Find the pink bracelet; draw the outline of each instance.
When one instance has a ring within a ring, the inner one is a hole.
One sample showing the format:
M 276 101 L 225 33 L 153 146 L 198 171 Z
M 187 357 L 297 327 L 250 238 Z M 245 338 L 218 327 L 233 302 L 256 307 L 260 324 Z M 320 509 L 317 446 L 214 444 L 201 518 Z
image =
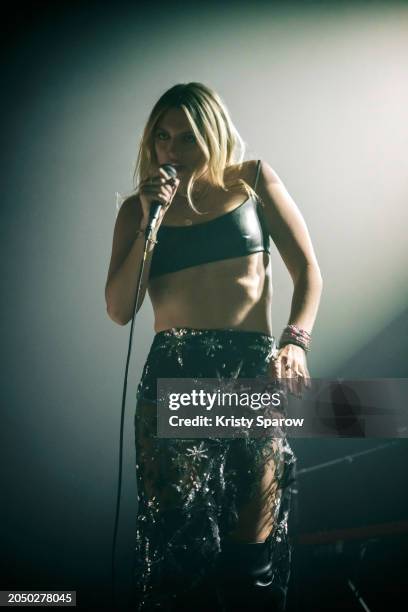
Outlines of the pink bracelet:
M 307 331 L 296 326 L 297 325 L 290 324 L 285 327 L 280 338 L 279 345 L 279 349 L 288 344 L 292 344 L 302 347 L 307 353 L 310 349 L 311 339 L 311 335 Z

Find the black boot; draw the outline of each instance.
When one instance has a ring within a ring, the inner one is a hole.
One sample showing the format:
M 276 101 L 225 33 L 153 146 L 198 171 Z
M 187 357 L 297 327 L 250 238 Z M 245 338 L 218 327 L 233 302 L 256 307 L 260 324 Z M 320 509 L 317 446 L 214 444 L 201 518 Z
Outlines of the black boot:
M 233 612 L 250 609 L 256 612 L 283 612 L 286 604 L 286 590 L 274 580 L 275 572 L 270 554 L 271 544 L 268 540 L 261 543 L 245 543 L 229 540 L 224 541 L 217 565 L 219 601 L 224 612 Z

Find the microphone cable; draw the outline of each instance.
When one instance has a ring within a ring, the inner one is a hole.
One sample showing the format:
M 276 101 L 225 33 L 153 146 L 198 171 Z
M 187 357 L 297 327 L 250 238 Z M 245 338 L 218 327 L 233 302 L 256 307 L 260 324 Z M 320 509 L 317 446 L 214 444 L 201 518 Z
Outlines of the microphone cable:
M 111 597 L 112 605 L 115 605 L 115 553 L 118 530 L 122 482 L 123 444 L 124 422 L 127 385 L 128 374 L 133 335 L 134 326 L 136 315 L 136 309 L 139 299 L 143 274 L 147 257 L 147 252 L 148 244 L 154 229 L 155 223 L 157 220 L 157 214 L 154 224 L 150 218 L 146 229 L 143 256 L 140 267 L 138 277 L 135 298 L 132 310 L 132 317 L 127 354 L 122 398 L 120 426 L 120 438 L 119 461 L 118 482 L 114 528 L 112 545 L 111 566 Z M 161 167 L 173 178 L 177 177 L 177 172 L 174 166 L 170 164 L 163 164 Z M 152 206 L 153 210 L 156 207 Z

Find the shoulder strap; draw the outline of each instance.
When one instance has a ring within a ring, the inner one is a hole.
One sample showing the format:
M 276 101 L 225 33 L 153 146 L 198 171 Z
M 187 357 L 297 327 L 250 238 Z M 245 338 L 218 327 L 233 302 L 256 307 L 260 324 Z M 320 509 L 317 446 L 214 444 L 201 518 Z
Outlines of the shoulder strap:
M 255 192 L 256 190 L 259 177 L 260 169 L 261 160 L 258 160 L 257 165 L 257 170 L 255 182 L 254 186 L 253 188 Z

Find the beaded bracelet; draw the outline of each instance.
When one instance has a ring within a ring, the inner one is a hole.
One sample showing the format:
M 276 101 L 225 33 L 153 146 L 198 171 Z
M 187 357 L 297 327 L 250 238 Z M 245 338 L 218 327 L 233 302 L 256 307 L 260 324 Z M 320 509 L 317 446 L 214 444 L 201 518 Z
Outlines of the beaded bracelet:
M 279 343 L 279 349 L 288 344 L 294 344 L 303 348 L 306 352 L 310 351 L 311 335 L 307 331 L 296 326 L 297 325 L 287 325 L 283 331 Z

